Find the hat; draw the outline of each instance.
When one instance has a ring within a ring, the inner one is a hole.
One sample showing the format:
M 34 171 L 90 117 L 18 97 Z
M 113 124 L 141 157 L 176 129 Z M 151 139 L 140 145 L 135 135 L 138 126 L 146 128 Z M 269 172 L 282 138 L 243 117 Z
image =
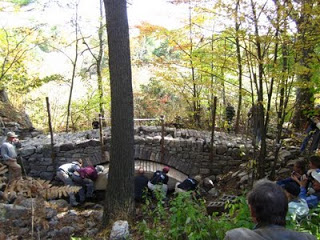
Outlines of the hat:
M 170 169 L 168 166 L 166 166 L 163 168 L 163 172 L 168 173 Z
M 7 135 L 7 137 L 18 137 L 18 135 L 17 135 L 13 132 L 8 132 Z
M 202 181 L 201 180 L 201 176 L 199 175 L 197 175 L 193 178 L 198 182 Z
M 289 193 L 293 195 L 294 196 L 298 196 L 300 192 L 300 188 L 298 184 L 294 182 L 289 182 L 285 184 L 283 188 Z
M 311 175 L 314 179 L 320 183 L 320 170 L 313 170 L 311 173 Z

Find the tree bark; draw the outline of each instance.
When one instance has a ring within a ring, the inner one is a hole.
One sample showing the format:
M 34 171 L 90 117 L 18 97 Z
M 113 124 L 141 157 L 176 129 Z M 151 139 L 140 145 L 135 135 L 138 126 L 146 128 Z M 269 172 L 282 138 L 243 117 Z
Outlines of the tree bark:
M 133 194 L 134 190 L 133 180 L 134 172 L 134 140 L 133 117 L 133 105 L 132 78 L 130 57 L 129 36 L 126 0 L 104 0 L 106 12 L 109 53 L 110 84 L 111 88 L 111 141 L 110 164 L 104 211 L 103 224 L 106 225 L 112 220 L 117 220 L 117 218 L 128 219 L 132 215 L 134 208 Z
M 10 102 L 9 101 L 8 95 L 7 94 L 5 90 L 6 89 L 0 89 L 0 101 L 6 103 Z

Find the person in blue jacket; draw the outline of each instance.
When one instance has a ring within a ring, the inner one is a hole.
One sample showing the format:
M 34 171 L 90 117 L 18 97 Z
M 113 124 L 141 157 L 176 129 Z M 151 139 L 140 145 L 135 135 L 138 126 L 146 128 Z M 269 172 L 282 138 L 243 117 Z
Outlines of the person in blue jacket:
M 306 200 L 307 204 L 308 204 L 309 208 L 313 208 L 317 206 L 320 201 L 320 169 L 316 169 L 318 170 L 312 170 L 307 177 L 305 177 L 301 180 L 295 177 L 295 181 L 300 185 L 300 192 L 299 197 L 302 199 Z M 311 182 L 312 186 L 311 188 L 307 188 L 309 180 Z

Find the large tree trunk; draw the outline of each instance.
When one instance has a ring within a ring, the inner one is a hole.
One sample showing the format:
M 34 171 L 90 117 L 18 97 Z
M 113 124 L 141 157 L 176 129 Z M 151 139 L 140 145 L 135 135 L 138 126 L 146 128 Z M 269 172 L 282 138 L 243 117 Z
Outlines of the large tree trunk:
M 294 125 L 297 129 L 301 129 L 307 121 L 308 110 L 313 109 L 314 102 L 313 101 L 313 90 L 311 86 L 311 81 L 313 74 L 312 70 L 312 66 L 314 63 L 314 49 L 318 42 L 317 34 L 319 34 L 319 25 L 318 27 L 319 18 L 317 14 L 317 7 L 320 1 L 314 0 L 310 0 L 306 1 L 296 1 L 298 6 L 296 10 L 300 13 L 290 15 L 296 24 L 297 28 L 298 35 L 296 46 L 298 59 L 300 66 L 304 69 L 299 74 L 297 81 L 301 87 L 298 88 L 296 92 L 296 102 L 294 115 L 293 120 Z
M 133 182 L 134 166 L 134 140 L 133 117 L 133 102 L 132 83 L 129 40 L 129 35 L 127 13 L 126 0 L 104 0 L 106 12 L 109 53 L 109 61 L 111 88 L 111 145 L 110 164 L 108 182 L 106 194 L 103 223 L 106 225 L 112 220 L 116 220 L 117 217 L 121 217 L 121 219 L 128 219 L 133 212 L 134 206 L 133 196 L 134 188 Z

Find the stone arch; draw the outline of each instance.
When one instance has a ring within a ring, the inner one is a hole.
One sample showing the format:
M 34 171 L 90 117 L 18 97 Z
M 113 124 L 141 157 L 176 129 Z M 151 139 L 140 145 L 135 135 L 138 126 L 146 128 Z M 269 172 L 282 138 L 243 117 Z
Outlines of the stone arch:
M 135 159 L 135 168 L 136 172 L 141 166 L 145 171 L 145 172 L 150 174 L 151 173 L 155 172 L 157 170 L 162 170 L 164 166 L 169 166 L 170 170 L 168 174 L 167 174 L 169 178 L 169 182 L 168 185 L 171 190 L 172 187 L 173 189 L 176 182 L 181 182 L 187 178 L 186 174 L 181 172 L 173 167 L 166 164 L 162 164 L 154 161 L 137 159 L 136 161 Z M 104 173 L 107 174 L 98 178 L 95 184 L 96 190 L 105 190 L 105 186 L 107 185 L 107 176 L 109 168 L 109 163 L 104 163 L 106 164 L 102 164 L 105 168 L 105 169 Z

